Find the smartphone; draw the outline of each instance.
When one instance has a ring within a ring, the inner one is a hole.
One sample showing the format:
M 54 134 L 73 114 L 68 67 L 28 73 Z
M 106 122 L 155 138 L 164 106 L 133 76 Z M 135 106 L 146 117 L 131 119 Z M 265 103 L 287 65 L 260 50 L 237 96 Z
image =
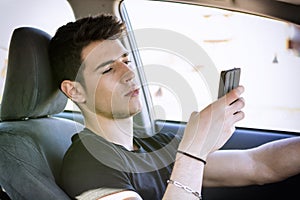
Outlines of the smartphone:
M 218 98 L 222 97 L 223 96 L 230 91 L 235 88 L 239 86 L 241 69 L 239 68 L 232 68 L 232 69 L 221 71 L 220 78 L 219 87 Z

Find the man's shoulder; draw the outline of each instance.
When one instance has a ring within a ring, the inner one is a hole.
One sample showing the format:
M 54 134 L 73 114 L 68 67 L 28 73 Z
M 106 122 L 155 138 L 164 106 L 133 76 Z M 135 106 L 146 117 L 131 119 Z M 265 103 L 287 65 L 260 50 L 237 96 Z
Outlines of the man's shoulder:
M 94 157 L 96 156 L 94 155 L 101 156 L 106 156 L 107 154 L 111 155 L 115 154 L 118 155 L 120 150 L 119 151 L 119 147 L 113 144 L 102 137 L 96 134 L 89 130 L 89 129 L 85 128 L 80 132 L 73 135 L 72 139 L 72 143 L 67 152 L 65 156 L 69 154 L 74 154 L 78 155 L 85 154 L 90 154 Z

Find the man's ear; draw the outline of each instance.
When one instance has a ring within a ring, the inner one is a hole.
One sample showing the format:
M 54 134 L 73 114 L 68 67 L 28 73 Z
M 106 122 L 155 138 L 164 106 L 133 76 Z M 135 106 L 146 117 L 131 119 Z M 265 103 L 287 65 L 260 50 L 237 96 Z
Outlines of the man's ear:
M 80 83 L 75 81 L 65 80 L 61 83 L 61 89 L 65 94 L 65 95 L 73 101 L 77 103 L 84 103 L 86 99 L 85 98 L 85 93 L 84 89 Z

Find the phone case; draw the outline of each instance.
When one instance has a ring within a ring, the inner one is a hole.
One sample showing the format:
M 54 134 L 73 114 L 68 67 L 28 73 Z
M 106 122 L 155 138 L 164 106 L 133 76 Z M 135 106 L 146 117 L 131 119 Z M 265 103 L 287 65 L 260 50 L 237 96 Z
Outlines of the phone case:
M 235 88 L 238 87 L 240 79 L 240 75 L 241 69 L 239 68 L 234 68 L 232 69 L 221 71 L 220 78 L 219 88 L 218 97 L 219 98 L 223 96 L 230 91 Z

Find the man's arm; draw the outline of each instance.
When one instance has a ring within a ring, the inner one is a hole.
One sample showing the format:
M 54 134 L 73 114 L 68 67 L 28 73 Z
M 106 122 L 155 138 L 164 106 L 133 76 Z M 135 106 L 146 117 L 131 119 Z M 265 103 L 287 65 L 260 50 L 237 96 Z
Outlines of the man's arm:
M 121 189 L 109 188 L 99 188 L 97 189 L 93 189 L 85 192 L 77 196 L 76 197 L 77 200 L 89 200 L 93 199 L 102 200 L 142 200 L 141 196 L 134 191 Z
M 203 184 L 205 186 L 234 186 L 259 185 L 280 181 L 292 176 L 300 173 L 300 137 L 294 137 L 292 138 L 283 139 L 267 143 L 258 147 L 246 150 L 223 150 L 217 151 L 209 155 L 205 169 Z
M 244 118 L 244 114 L 241 110 L 244 106 L 244 100 L 240 96 L 244 90 L 243 86 L 233 90 L 217 101 L 210 105 L 200 112 L 196 112 L 192 114 L 188 122 L 182 139 L 178 148 L 179 152 L 177 154 L 174 166 L 170 179 L 176 181 L 177 181 L 189 190 L 201 194 L 203 173 L 205 162 L 200 161 L 197 159 L 191 157 L 194 156 L 206 160 L 209 154 L 215 151 L 224 145 L 225 143 L 231 136 L 234 131 L 234 124 Z M 169 184 L 163 198 L 164 199 L 186 199 L 199 199 L 193 193 L 184 190 L 184 189 L 173 184 Z M 181 151 L 187 153 L 192 156 L 187 156 L 181 153 Z
M 98 199 L 96 200 L 142 200 L 142 197 L 141 199 L 140 195 L 133 191 L 121 191 L 123 192 L 114 193 L 116 194 L 106 196 Z

